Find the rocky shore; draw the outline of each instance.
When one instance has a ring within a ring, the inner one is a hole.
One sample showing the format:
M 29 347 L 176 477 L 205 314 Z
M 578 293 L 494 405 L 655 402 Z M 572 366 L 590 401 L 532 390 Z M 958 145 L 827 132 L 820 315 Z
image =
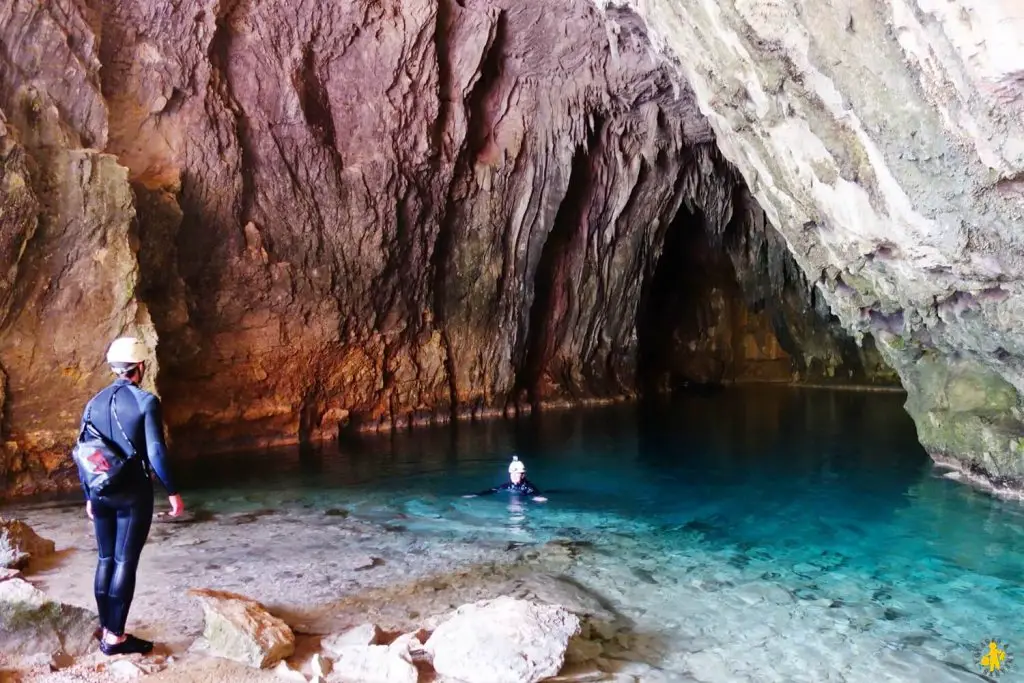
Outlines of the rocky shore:
M 91 586 L 94 557 L 90 528 L 80 506 L 68 504 L 33 510 L 27 514 L 42 532 L 57 539 L 0 576 L 0 619 L 4 626 L 0 680 L 10 682 L 127 680 L 139 678 L 155 681 L 318 681 L 327 682 L 394 681 L 551 681 L 635 680 L 633 673 L 650 669 L 639 662 L 605 656 L 603 643 L 621 645 L 623 626 L 601 604 L 602 600 L 559 575 L 571 566 L 580 548 L 568 538 L 533 548 L 509 542 L 428 544 L 395 528 L 350 519 L 341 511 L 252 511 L 212 518 L 201 513 L 179 520 L 159 516 L 143 558 L 129 630 L 158 644 L 152 655 L 105 658 L 95 646 Z M 17 529 L 26 547 L 41 547 L 22 522 L 3 521 L 0 529 Z

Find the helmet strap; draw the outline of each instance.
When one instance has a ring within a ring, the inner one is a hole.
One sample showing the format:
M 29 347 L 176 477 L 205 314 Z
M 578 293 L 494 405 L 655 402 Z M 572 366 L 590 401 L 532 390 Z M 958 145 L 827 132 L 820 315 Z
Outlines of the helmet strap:
M 141 362 L 123 367 L 112 366 L 112 369 L 117 376 L 121 378 L 131 379 L 140 371 Z

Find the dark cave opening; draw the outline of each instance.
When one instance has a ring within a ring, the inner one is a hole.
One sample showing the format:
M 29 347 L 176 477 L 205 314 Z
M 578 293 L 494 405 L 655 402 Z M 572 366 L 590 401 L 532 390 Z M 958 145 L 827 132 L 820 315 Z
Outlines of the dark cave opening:
M 781 237 L 743 186 L 737 186 L 733 195 L 734 214 L 724 228 L 717 231 L 699 207 L 684 203 L 666 230 L 657 266 L 644 283 L 637 319 L 637 384 L 642 393 L 649 395 L 743 383 L 780 383 L 900 387 L 899 379 L 882 358 L 869 336 L 860 345 L 847 333 L 803 275 Z

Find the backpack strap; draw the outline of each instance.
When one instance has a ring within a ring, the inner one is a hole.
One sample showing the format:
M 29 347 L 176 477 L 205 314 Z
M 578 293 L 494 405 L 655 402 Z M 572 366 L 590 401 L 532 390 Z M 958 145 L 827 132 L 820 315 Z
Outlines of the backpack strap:
M 131 440 L 127 435 L 117 415 L 116 406 L 116 393 L 125 387 L 122 385 L 113 391 L 110 400 L 110 410 L 117 425 L 121 433 L 124 438 L 132 448 L 132 452 L 128 459 L 136 456 L 137 452 L 136 448 Z
M 143 457 L 139 458 L 136 447 L 130 438 L 126 433 L 117 415 L 116 406 L 116 395 L 118 391 L 122 389 L 126 385 L 121 385 L 112 393 L 110 405 L 110 411 L 121 433 L 124 438 L 132 448 L 132 452 L 127 460 L 135 459 L 139 460 L 145 475 L 151 475 L 151 467 L 148 458 Z

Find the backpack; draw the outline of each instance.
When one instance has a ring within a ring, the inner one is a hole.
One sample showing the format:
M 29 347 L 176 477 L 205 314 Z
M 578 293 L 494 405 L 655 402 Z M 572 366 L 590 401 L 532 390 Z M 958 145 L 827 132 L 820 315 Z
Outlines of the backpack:
M 134 445 L 125 433 L 117 416 L 115 398 L 122 385 L 113 391 L 110 401 L 110 407 L 113 417 L 126 441 L 132 446 L 132 454 L 126 455 L 118 444 L 106 438 L 91 421 L 91 408 L 86 416 L 82 430 L 72 450 L 72 457 L 90 494 L 103 495 L 115 492 L 125 480 L 131 468 L 127 467 L 137 455 Z

